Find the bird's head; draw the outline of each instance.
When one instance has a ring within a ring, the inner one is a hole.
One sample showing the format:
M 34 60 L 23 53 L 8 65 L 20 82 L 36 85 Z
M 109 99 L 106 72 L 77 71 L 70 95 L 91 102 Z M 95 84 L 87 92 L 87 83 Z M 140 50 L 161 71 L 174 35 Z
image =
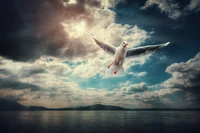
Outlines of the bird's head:
M 121 45 L 124 47 L 122 48 L 126 48 L 128 44 L 126 41 L 123 41 Z

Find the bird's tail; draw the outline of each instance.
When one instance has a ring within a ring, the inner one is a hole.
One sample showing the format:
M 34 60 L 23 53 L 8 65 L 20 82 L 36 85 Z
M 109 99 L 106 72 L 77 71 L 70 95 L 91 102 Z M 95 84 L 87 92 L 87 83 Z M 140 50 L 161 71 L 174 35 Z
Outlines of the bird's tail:
M 120 67 L 117 65 L 113 64 L 110 68 L 110 74 L 117 74 L 115 75 L 121 76 L 125 75 L 124 69 L 123 66 L 120 66 Z M 117 73 L 115 73 L 115 72 L 116 72 Z
M 113 59 L 111 59 L 107 61 L 100 67 L 100 76 L 105 77 L 120 77 L 125 75 L 124 69 L 122 65 L 119 69 L 118 67 L 118 66 L 114 64 L 112 65 L 108 68 L 109 63 L 113 61 Z M 117 70 L 115 69 L 118 69 L 117 73 L 115 74 L 113 73 Z

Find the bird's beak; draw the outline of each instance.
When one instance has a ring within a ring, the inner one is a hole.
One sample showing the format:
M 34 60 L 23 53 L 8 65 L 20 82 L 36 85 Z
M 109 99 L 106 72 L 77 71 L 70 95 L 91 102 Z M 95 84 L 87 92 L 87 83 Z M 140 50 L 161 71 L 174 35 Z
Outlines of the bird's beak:
M 127 42 L 125 46 L 129 45 L 128 44 Z

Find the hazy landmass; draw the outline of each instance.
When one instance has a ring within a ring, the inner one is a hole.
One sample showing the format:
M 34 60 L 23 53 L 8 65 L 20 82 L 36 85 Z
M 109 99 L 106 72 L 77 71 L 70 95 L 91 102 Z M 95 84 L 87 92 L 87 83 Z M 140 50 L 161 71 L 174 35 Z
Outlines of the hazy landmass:
M 146 111 L 150 110 L 161 111 L 163 110 L 170 111 L 170 110 L 175 111 L 193 110 L 200 111 L 200 108 L 175 108 L 144 108 L 130 109 L 117 106 L 107 105 L 98 104 L 86 106 L 80 107 L 75 107 L 57 108 L 46 108 L 42 106 L 26 106 L 22 105 L 19 103 L 15 101 L 2 98 L 0 98 L 0 111 L 51 111 L 58 110 L 56 111 L 73 110 L 92 110 L 119 110 L 126 111 L 124 110 L 131 111 Z

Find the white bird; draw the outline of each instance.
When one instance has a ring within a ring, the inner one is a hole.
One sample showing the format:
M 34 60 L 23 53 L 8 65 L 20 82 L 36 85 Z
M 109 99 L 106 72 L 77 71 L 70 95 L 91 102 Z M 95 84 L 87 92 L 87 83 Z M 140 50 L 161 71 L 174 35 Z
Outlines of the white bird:
M 114 60 L 111 64 L 106 67 L 109 68 L 113 65 L 116 66 L 114 72 L 114 74 L 118 74 L 117 73 L 120 68 L 123 68 L 123 64 L 125 60 L 125 58 L 132 57 L 138 57 L 144 55 L 153 53 L 157 51 L 163 47 L 167 46 L 170 42 L 168 42 L 161 44 L 155 45 L 151 45 L 140 47 L 128 49 L 127 48 L 128 43 L 125 41 L 123 41 L 119 47 L 116 47 L 112 45 L 107 44 L 93 37 L 93 38 L 97 45 L 101 47 L 104 51 L 110 54 L 114 55 Z

